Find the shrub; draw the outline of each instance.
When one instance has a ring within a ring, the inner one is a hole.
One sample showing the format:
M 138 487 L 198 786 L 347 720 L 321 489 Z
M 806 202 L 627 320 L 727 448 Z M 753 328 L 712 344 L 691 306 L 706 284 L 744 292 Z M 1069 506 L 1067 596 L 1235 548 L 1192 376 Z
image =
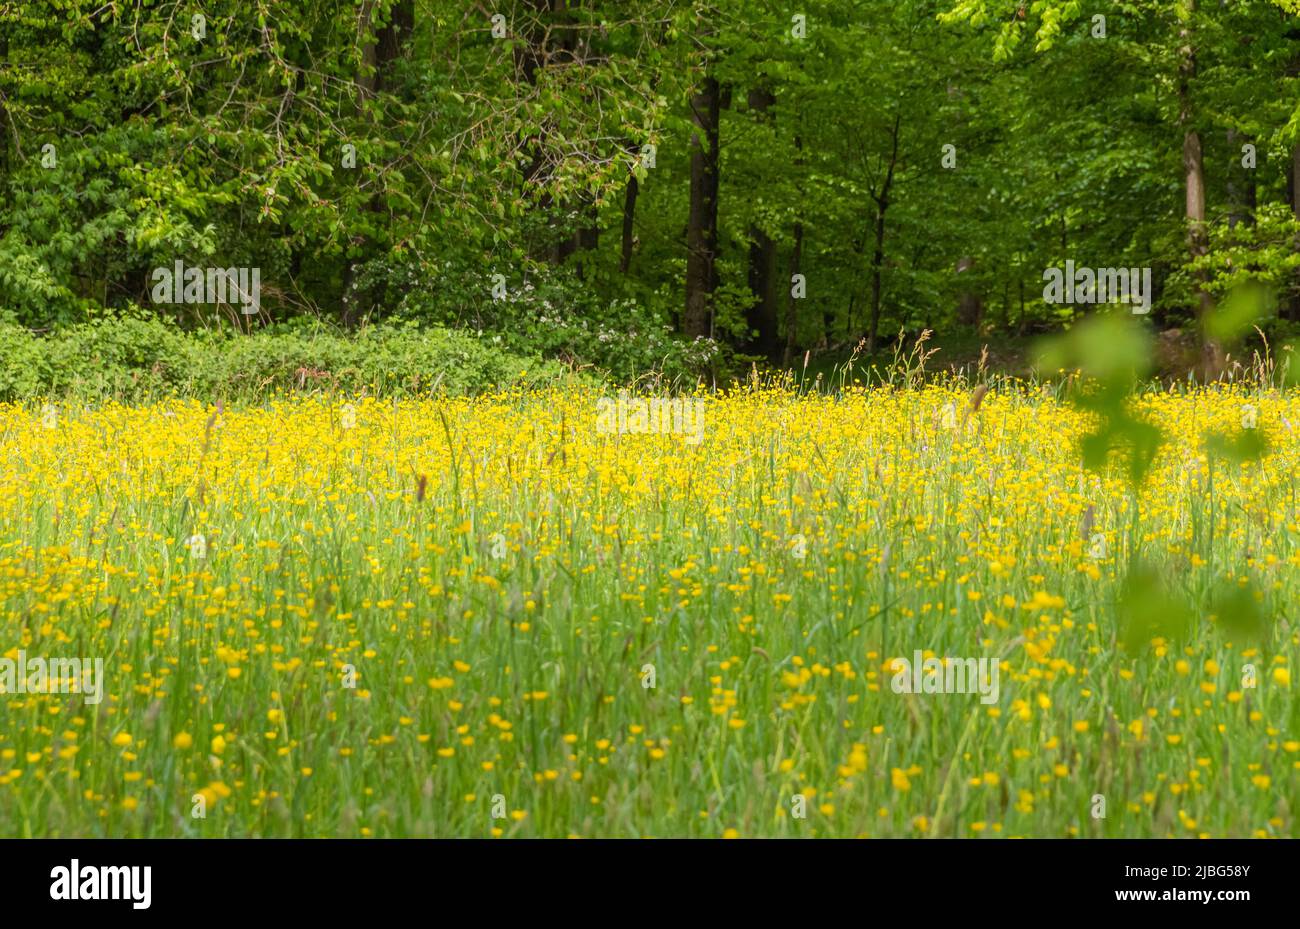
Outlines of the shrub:
M 128 402 L 166 394 L 212 398 L 247 396 L 274 390 L 331 390 L 402 395 L 439 390 L 458 394 L 479 393 L 522 380 L 531 385 L 570 376 L 565 365 L 501 347 L 470 333 L 426 326 L 373 326 L 349 336 L 322 324 L 306 321 L 281 324 L 246 335 L 227 328 L 187 332 L 164 320 L 123 315 L 62 327 L 40 336 L 13 324 L 0 324 L 0 400 L 18 400 L 42 395 L 109 396 Z

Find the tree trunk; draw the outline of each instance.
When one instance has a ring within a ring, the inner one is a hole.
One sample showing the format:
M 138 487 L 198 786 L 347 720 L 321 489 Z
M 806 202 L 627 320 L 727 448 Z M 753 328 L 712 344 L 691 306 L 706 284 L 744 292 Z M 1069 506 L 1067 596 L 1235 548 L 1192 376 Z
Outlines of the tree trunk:
M 886 227 L 886 212 L 890 204 L 890 194 L 898 156 L 901 115 L 897 115 L 893 126 L 890 162 L 879 193 L 871 193 L 877 208 L 875 231 L 875 248 L 872 260 L 872 297 L 867 342 L 867 354 L 875 351 L 881 312 L 882 284 L 882 272 L 885 252 L 884 247 Z
M 631 174 L 628 179 L 624 202 L 623 213 L 620 271 L 625 276 L 629 271 L 634 239 L 634 220 L 636 204 L 639 191 L 639 184 L 635 174 Z
M 777 252 L 775 243 L 763 229 L 754 223 L 749 231 L 751 240 L 748 263 L 748 281 L 753 300 L 750 306 L 747 321 L 750 337 L 746 348 L 775 362 L 779 347 L 778 298 L 776 286 Z M 748 106 L 758 120 L 768 122 L 772 119 L 770 108 L 776 98 L 768 88 L 760 86 L 748 91 Z
M 1300 143 L 1297 143 L 1292 152 L 1292 163 L 1289 178 L 1290 200 L 1295 221 L 1300 221 Z
M 513 57 L 516 80 L 533 88 L 537 86 L 540 74 L 552 65 L 563 66 L 584 60 L 586 52 L 579 44 L 566 3 L 561 0 L 524 0 L 525 16 L 518 27 L 519 40 L 513 43 Z M 533 239 L 528 246 L 529 255 L 557 266 L 595 237 L 591 225 L 584 225 L 573 231 L 555 229 L 556 211 L 565 216 L 572 210 L 580 217 L 587 217 L 592 198 L 580 198 L 576 204 L 556 203 L 549 189 L 554 172 L 552 157 L 547 150 L 547 131 L 544 125 L 530 138 L 524 140 L 526 150 L 531 154 L 521 176 L 525 190 L 534 186 L 539 192 L 535 207 L 546 215 L 547 221 L 540 239 Z
M 787 304 L 786 329 L 786 339 L 782 363 L 784 367 L 790 367 L 797 346 L 798 326 L 798 300 L 794 297 L 792 284 Z M 802 273 L 801 268 L 802 252 L 804 228 L 802 222 L 796 222 L 794 229 L 794 241 L 791 265 L 791 276 Z
M 1188 240 L 1190 258 L 1195 260 L 1208 254 L 1208 236 L 1206 224 L 1206 214 L 1203 159 L 1200 137 L 1196 130 L 1188 130 L 1184 136 L 1183 159 L 1186 182 L 1186 217 L 1189 223 Z M 1203 287 L 1204 272 L 1199 272 L 1195 275 L 1198 282 L 1198 312 L 1204 315 L 1212 306 L 1209 295 Z
M 1290 185 L 1292 192 L 1291 201 L 1293 216 L 1296 222 L 1300 222 L 1300 141 L 1292 149 L 1292 162 L 1290 174 Z M 1292 320 L 1300 320 L 1300 272 L 1297 272 L 1293 285 L 1295 292 L 1292 302 Z M 1296 251 L 1300 253 L 1300 235 L 1298 233 L 1294 247 Z
M 375 89 L 380 91 L 390 82 L 392 65 L 400 58 L 404 46 L 414 28 L 414 0 L 401 0 L 391 8 L 388 23 L 377 33 L 376 65 L 378 69 L 376 74 Z
M 1229 213 L 1228 218 L 1230 231 L 1242 222 L 1252 229 L 1255 225 L 1256 195 L 1255 171 L 1243 166 L 1241 150 L 1244 145 L 1251 142 L 1250 138 L 1239 134 L 1235 129 L 1229 129 L 1226 134 L 1230 155 L 1228 166 L 1226 186 Z
M 1193 121 L 1194 112 L 1191 97 L 1191 85 L 1196 73 L 1196 55 L 1191 17 L 1195 14 L 1195 0 L 1183 0 L 1188 17 L 1179 33 L 1181 58 L 1178 90 L 1179 102 L 1179 123 L 1184 131 L 1183 160 L 1185 180 L 1185 210 L 1188 223 L 1188 245 L 1190 258 L 1194 261 L 1208 254 L 1208 234 L 1206 218 L 1204 168 L 1201 139 Z M 1205 286 L 1205 272 L 1199 272 L 1195 275 L 1197 282 L 1197 316 L 1203 320 L 1213 306 L 1213 302 Z M 1217 346 L 1206 343 L 1207 356 L 1217 356 Z
M 1027 321 L 1025 311 L 1025 285 L 1022 278 L 1018 280 L 1019 306 L 1019 311 L 1017 327 L 1017 334 L 1021 336 L 1025 335 L 1027 328 Z
M 571 246 L 565 254 L 580 253 L 586 251 L 595 251 L 599 243 L 599 214 L 593 197 L 585 194 L 580 197 L 581 206 L 579 212 L 584 221 L 570 239 Z M 576 265 L 576 275 L 579 280 L 585 280 L 585 270 L 583 262 L 579 259 Z
M 718 82 L 711 76 L 703 79 L 691 101 L 691 117 L 695 127 L 690 140 L 690 200 L 687 236 L 686 298 L 682 324 L 683 334 L 692 337 L 709 336 L 713 293 L 716 280 L 718 169 L 718 131 L 720 102 Z
M 10 139 L 11 131 L 8 113 L 3 95 L 0 95 L 0 238 L 8 231 L 10 214 L 8 210 L 10 167 Z M 9 53 L 9 36 L 7 32 L 0 32 L 0 68 L 7 68 Z
M 1287 200 L 1291 207 L 1294 219 L 1300 223 L 1300 141 L 1296 142 L 1291 151 L 1291 164 L 1286 172 L 1287 190 Z M 1300 320 L 1300 270 L 1292 277 L 1290 298 L 1287 302 L 1287 317 L 1294 322 Z M 1291 60 L 1287 72 L 1292 78 L 1300 76 L 1300 54 L 1296 54 Z M 1292 28 L 1286 34 L 1288 39 L 1300 43 L 1300 28 Z M 1300 233 L 1297 234 L 1293 247 L 1295 251 L 1300 252 Z
M 753 238 L 750 246 L 748 283 L 755 302 L 751 304 L 747 322 L 752 335 L 748 347 L 750 351 L 775 361 L 779 346 L 778 297 L 776 276 L 777 272 L 777 251 L 775 242 L 762 230 L 755 228 L 750 231 Z
M 978 327 L 982 319 L 983 311 L 983 305 L 981 297 L 965 281 L 966 285 L 960 292 L 957 309 L 957 319 L 960 325 L 972 328 Z M 958 262 L 956 270 L 959 275 L 966 275 L 973 271 L 975 260 L 972 256 L 964 256 Z
M 388 22 L 376 32 L 376 40 L 366 44 L 362 51 L 363 59 L 368 68 L 356 81 L 363 91 L 358 105 L 363 109 L 366 100 L 376 95 L 385 85 L 385 79 L 391 77 L 391 67 L 401 55 L 403 47 L 414 28 L 414 0 L 402 0 L 390 9 Z M 354 258 L 345 258 L 340 317 L 344 327 L 352 326 L 360 314 L 363 295 L 356 286 L 356 273 L 361 261 Z M 361 11 L 363 32 L 368 30 L 375 10 L 375 0 L 367 0 Z M 375 214 L 382 212 L 382 201 L 377 191 L 367 204 L 367 210 Z
M 790 367 L 797 344 L 798 332 L 798 301 L 794 295 L 794 275 L 802 274 L 802 252 L 804 228 L 802 222 L 797 221 L 794 226 L 794 242 L 792 254 L 790 288 L 788 293 L 786 323 L 786 338 L 782 362 L 783 367 Z M 801 152 L 802 146 L 801 136 L 795 135 L 794 146 L 797 153 Z M 802 158 L 797 154 L 795 162 L 796 166 L 802 165 Z
M 886 202 L 878 205 L 875 227 L 875 249 L 873 253 L 872 264 L 871 301 L 866 350 L 869 355 L 874 352 L 877 342 L 881 309 L 882 287 L 882 271 L 884 256 L 885 218 Z

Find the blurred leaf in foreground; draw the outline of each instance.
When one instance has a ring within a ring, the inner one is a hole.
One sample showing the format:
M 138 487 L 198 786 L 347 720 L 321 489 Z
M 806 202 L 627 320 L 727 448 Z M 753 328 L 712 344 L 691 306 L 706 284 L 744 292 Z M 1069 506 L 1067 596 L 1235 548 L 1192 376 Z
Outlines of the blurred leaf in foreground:
M 1261 608 L 1259 598 L 1252 584 L 1245 586 L 1231 582 L 1223 582 L 1216 590 L 1212 601 L 1214 615 L 1219 624 L 1235 636 L 1251 641 L 1259 641 L 1267 635 L 1268 627 L 1264 612 Z
M 1267 438 L 1260 429 L 1241 429 L 1235 433 L 1211 432 L 1205 436 L 1207 454 L 1238 464 L 1261 459 L 1269 452 L 1270 448 Z
M 1082 380 L 1069 396 L 1075 407 L 1097 414 L 1100 421 L 1097 429 L 1081 439 L 1081 451 L 1084 467 L 1100 471 L 1105 467 L 1112 451 L 1121 451 L 1125 457 L 1129 480 L 1135 488 L 1144 479 L 1155 459 L 1164 437 L 1158 427 L 1132 413 L 1131 400 L 1136 384 L 1151 371 L 1152 342 L 1145 326 L 1128 315 L 1112 312 L 1088 317 L 1064 335 L 1050 340 L 1041 347 L 1038 358 L 1039 371 L 1046 376 L 1058 371 L 1078 371 Z
M 1258 282 L 1250 281 L 1236 286 L 1206 317 L 1204 323 L 1206 337 L 1222 344 L 1229 344 L 1237 341 L 1253 327 L 1272 314 L 1275 304 L 1275 296 L 1270 288 Z
M 1192 613 L 1185 597 L 1168 587 L 1159 573 L 1149 566 L 1138 564 L 1130 571 L 1123 584 L 1117 611 L 1121 643 L 1127 652 L 1138 653 L 1156 637 L 1175 639 L 1186 635 L 1192 627 Z

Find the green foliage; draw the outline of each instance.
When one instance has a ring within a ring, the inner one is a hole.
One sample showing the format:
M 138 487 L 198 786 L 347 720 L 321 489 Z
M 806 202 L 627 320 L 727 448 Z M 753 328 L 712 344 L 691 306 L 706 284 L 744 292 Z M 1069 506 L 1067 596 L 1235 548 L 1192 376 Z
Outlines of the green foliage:
M 730 0 L 666 6 L 653 0 L 507 1 L 482 10 L 443 0 L 250 5 L 216 0 L 201 9 L 66 1 L 55 7 L 27 1 L 0 6 L 0 303 L 9 321 L 40 330 L 148 303 L 150 269 L 174 264 L 261 268 L 263 325 L 304 316 L 350 327 L 411 320 L 473 330 L 509 350 L 605 368 L 618 376 L 720 374 L 733 361 L 792 350 L 848 354 L 863 336 L 928 329 L 969 338 L 1061 328 L 1089 310 L 1041 300 L 1042 269 L 1062 264 L 1153 268 L 1156 327 L 1184 326 L 1245 280 L 1271 287 L 1280 315 L 1300 318 L 1300 237 L 1293 165 L 1300 134 L 1298 27 L 1294 2 L 1129 0 L 1098 7 L 1072 0 L 912 0 L 866 5 L 814 0 L 793 11 L 765 0 Z M 706 75 L 719 85 L 720 189 L 707 345 L 677 339 L 682 320 L 687 228 L 692 220 L 691 154 L 700 131 L 690 101 Z M 1183 149 L 1193 130 L 1204 153 L 1207 249 L 1189 251 Z M 771 318 L 756 317 L 755 249 L 770 244 Z M 209 326 L 225 308 L 151 307 L 187 329 Z M 806 277 L 807 297 L 789 300 L 794 271 Z M 509 298 L 491 300 L 493 274 L 507 278 Z
M 128 403 L 171 394 L 203 398 L 260 396 L 275 390 L 308 390 L 409 396 L 436 390 L 453 393 L 477 393 L 512 384 L 544 384 L 568 376 L 565 366 L 505 350 L 471 334 L 430 327 L 370 326 L 350 336 L 313 323 L 288 323 L 247 336 L 229 329 L 188 332 L 164 321 L 122 315 L 67 327 L 48 337 L 39 337 L 20 327 L 0 324 L 0 401 L 52 395 L 87 398 L 112 397 Z
M 675 337 L 672 317 L 654 295 L 605 298 L 567 267 L 555 268 L 539 262 L 524 262 L 518 274 L 511 265 L 493 266 L 485 271 L 467 265 L 444 277 L 424 277 L 411 271 L 409 288 L 393 297 L 394 318 L 474 331 L 488 343 L 518 354 L 538 354 L 581 368 L 595 368 L 625 382 L 648 374 L 671 380 L 687 379 L 714 364 L 719 358 L 719 343 L 707 340 L 692 342 Z

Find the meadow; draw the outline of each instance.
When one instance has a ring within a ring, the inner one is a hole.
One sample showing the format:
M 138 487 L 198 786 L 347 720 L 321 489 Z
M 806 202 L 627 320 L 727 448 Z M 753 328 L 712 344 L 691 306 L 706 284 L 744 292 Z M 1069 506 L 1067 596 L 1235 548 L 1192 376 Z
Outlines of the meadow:
M 482 397 L 385 398 L 284 393 L 219 406 L 176 397 L 137 404 L 61 401 L 0 404 L 0 653 L 104 659 L 104 699 L 95 706 L 71 693 L 0 694 L 0 836 L 872 836 L 1300 836 L 1300 711 L 1292 680 L 1300 651 L 1293 606 L 1300 597 L 1300 530 L 1296 486 L 1300 393 L 1234 385 L 1144 391 L 1132 402 L 1167 438 L 1139 485 L 1119 466 L 1085 469 L 1078 448 L 1092 415 L 1065 400 L 1060 387 L 1002 379 L 974 390 L 963 381 L 811 391 L 756 385 L 702 394 L 703 439 L 597 430 L 598 388 L 531 388 L 526 379 Z M 894 692 L 893 658 L 991 658 L 1000 670 L 998 696 Z M 1268 437 L 1268 453 L 1252 461 L 1216 456 L 1205 435 L 1246 429 Z

